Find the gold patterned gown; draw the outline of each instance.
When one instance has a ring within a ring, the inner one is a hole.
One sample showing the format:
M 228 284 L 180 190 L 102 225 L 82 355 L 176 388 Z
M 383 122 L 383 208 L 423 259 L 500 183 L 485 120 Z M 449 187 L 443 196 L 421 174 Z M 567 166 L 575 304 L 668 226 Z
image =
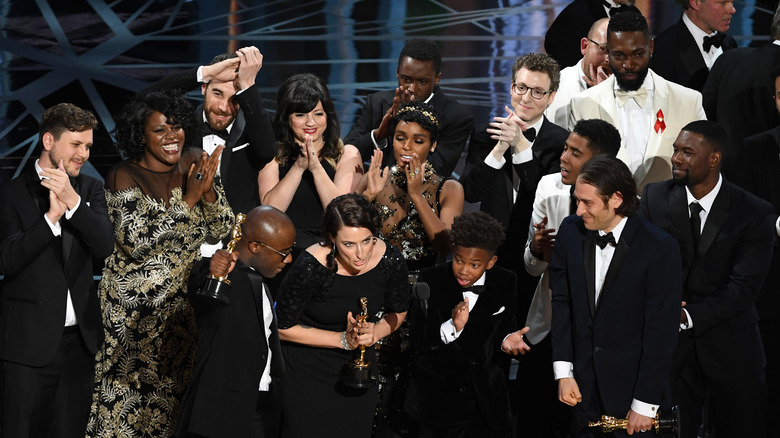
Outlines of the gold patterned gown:
M 211 205 L 202 200 L 192 208 L 182 199 L 182 185 L 186 183 L 186 170 L 194 154 L 187 154 L 188 158 L 182 157 L 179 167 L 169 172 L 157 173 L 148 170 L 131 161 L 125 161 L 113 169 L 106 180 L 106 196 L 109 215 L 114 226 L 115 244 L 113 253 L 107 260 L 99 290 L 105 339 L 96 357 L 95 390 L 87 430 L 87 437 L 168 437 L 174 434 L 181 398 L 191 377 L 195 354 L 197 330 L 193 311 L 186 296 L 187 284 L 191 267 L 200 257 L 200 246 L 208 236 L 213 241 L 228 235 L 234 217 L 219 180 L 214 181 L 218 200 Z

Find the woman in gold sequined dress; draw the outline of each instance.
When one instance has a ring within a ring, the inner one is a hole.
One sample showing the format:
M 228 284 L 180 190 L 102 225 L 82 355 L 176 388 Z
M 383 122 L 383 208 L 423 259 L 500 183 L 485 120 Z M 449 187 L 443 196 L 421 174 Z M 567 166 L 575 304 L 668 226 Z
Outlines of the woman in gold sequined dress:
M 194 359 L 196 329 L 194 315 L 186 296 L 188 276 L 193 263 L 200 258 L 200 246 L 205 240 L 216 241 L 227 235 L 234 218 L 219 180 L 215 177 L 221 146 L 209 158 L 201 149 L 187 149 L 187 139 L 199 138 L 197 129 L 192 120 L 192 109 L 182 96 L 157 92 L 134 98 L 117 121 L 116 138 L 118 147 L 128 159 L 111 170 L 106 179 L 106 196 L 109 215 L 114 226 L 115 250 L 107 260 L 99 290 L 105 339 L 96 357 L 95 390 L 86 436 L 91 437 L 172 437 L 176 424 L 180 400 L 191 376 Z

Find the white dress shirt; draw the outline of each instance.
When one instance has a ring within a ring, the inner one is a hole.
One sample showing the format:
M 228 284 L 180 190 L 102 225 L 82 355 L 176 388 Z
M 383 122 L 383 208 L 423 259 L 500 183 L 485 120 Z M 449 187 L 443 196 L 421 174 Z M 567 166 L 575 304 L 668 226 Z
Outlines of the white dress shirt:
M 65 327 L 77 325 L 78 322 L 72 301 L 70 289 L 67 290 L 66 305 L 66 315 L 64 325 Z M 55 237 L 61 236 L 61 226 L 59 221 L 56 223 L 52 223 L 46 214 L 44 213 L 45 220 Z M 69 220 L 80 206 L 81 199 L 80 195 L 78 201 L 72 210 L 68 209 L 67 208 L 64 216 L 65 220 Z M 34 165 L 36 173 L 40 179 L 44 179 L 40 175 L 43 170 L 39 164 L 40 160 L 36 160 Z
M 708 70 L 711 69 L 715 61 L 723 52 L 723 48 L 712 46 L 708 52 L 703 51 L 703 42 L 705 36 L 713 36 L 718 32 L 715 32 L 708 34 L 693 23 L 685 12 L 682 17 L 682 20 L 693 37 L 696 43 L 696 45 L 703 59 Z
M 271 325 L 274 317 L 272 308 L 268 298 L 268 290 L 265 281 L 263 281 L 262 302 L 262 308 L 264 331 L 266 340 L 267 352 L 267 360 L 265 364 L 264 369 L 259 385 L 259 391 L 269 391 L 272 379 L 270 374 L 271 370 L 272 351 L 270 348 L 270 343 Z
M 653 109 L 654 87 L 652 76 L 648 73 L 640 89 L 647 90 L 647 100 L 640 106 L 635 99 L 629 99 L 621 106 L 618 100 L 615 101 L 621 136 L 621 144 L 626 150 L 628 157 L 627 165 L 633 175 L 639 167 L 643 163 L 648 141 L 655 122 Z M 619 90 L 618 82 L 614 80 L 614 91 Z

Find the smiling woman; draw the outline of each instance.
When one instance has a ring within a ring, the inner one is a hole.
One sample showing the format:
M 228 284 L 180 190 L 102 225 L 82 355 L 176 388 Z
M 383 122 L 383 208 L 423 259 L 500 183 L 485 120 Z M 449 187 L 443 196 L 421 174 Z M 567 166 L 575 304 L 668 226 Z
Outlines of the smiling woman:
M 195 316 L 185 295 L 187 282 L 192 265 L 200 256 L 200 246 L 205 240 L 215 241 L 226 236 L 233 221 L 233 214 L 227 202 L 219 179 L 215 177 L 221 148 L 209 158 L 202 150 L 188 147 L 188 138 L 198 137 L 191 119 L 192 109 L 182 96 L 167 93 L 156 92 L 136 97 L 117 120 L 116 145 L 128 159 L 117 165 L 106 177 L 106 197 L 109 216 L 113 224 L 115 240 L 113 253 L 107 260 L 99 290 L 105 340 L 96 357 L 95 390 L 86 436 L 172 437 L 176 423 L 180 399 L 191 376 L 195 350 Z

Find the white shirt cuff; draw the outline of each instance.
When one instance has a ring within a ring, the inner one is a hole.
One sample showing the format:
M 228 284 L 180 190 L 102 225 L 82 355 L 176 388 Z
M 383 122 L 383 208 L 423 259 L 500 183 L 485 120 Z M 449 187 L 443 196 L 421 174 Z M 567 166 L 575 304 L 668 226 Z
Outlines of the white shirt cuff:
M 205 83 L 205 81 L 203 79 L 203 74 L 202 72 L 203 66 L 199 66 L 197 70 L 196 78 L 199 83 Z
M 533 152 L 530 147 L 516 154 L 512 153 L 512 160 L 513 164 L 522 164 L 531 161 L 533 158 Z
M 680 323 L 680 330 L 685 330 L 694 328 L 693 327 L 693 323 L 694 323 L 690 314 L 685 308 L 681 309 L 685 312 L 687 319 L 687 324 Z
M 654 418 L 658 411 L 659 405 L 655 405 L 646 403 L 638 400 L 634 398 L 631 405 L 631 410 L 641 415 L 648 417 Z
M 457 331 L 452 318 L 440 325 L 440 334 L 442 341 L 446 344 L 453 342 L 459 337 L 462 331 Z
M 81 198 L 79 195 L 77 203 L 72 210 L 70 209 L 66 209 L 65 216 L 65 220 L 70 220 L 73 215 L 78 208 L 79 208 L 81 200 Z
M 50 228 L 54 236 L 56 237 L 61 235 L 61 227 L 59 223 L 60 222 L 54 223 L 52 223 L 49 218 L 48 215 L 44 214 L 44 217 L 46 222 Z
M 553 366 L 555 381 L 564 378 L 574 378 L 573 369 L 573 363 L 566 361 L 554 361 Z
M 776 232 L 779 237 L 780 235 L 780 218 L 779 216 L 776 222 Z
M 501 160 L 497 160 L 493 157 L 492 153 L 491 153 L 486 156 L 486 157 L 484 161 L 487 165 L 495 169 L 501 169 L 504 165 L 506 162 L 506 160 L 502 155 Z
M 370 136 L 375 148 L 382 150 L 382 149 L 386 148 L 387 144 L 387 139 L 382 139 L 381 143 L 378 143 L 374 135 L 374 131 L 373 128 L 370 132 Z

